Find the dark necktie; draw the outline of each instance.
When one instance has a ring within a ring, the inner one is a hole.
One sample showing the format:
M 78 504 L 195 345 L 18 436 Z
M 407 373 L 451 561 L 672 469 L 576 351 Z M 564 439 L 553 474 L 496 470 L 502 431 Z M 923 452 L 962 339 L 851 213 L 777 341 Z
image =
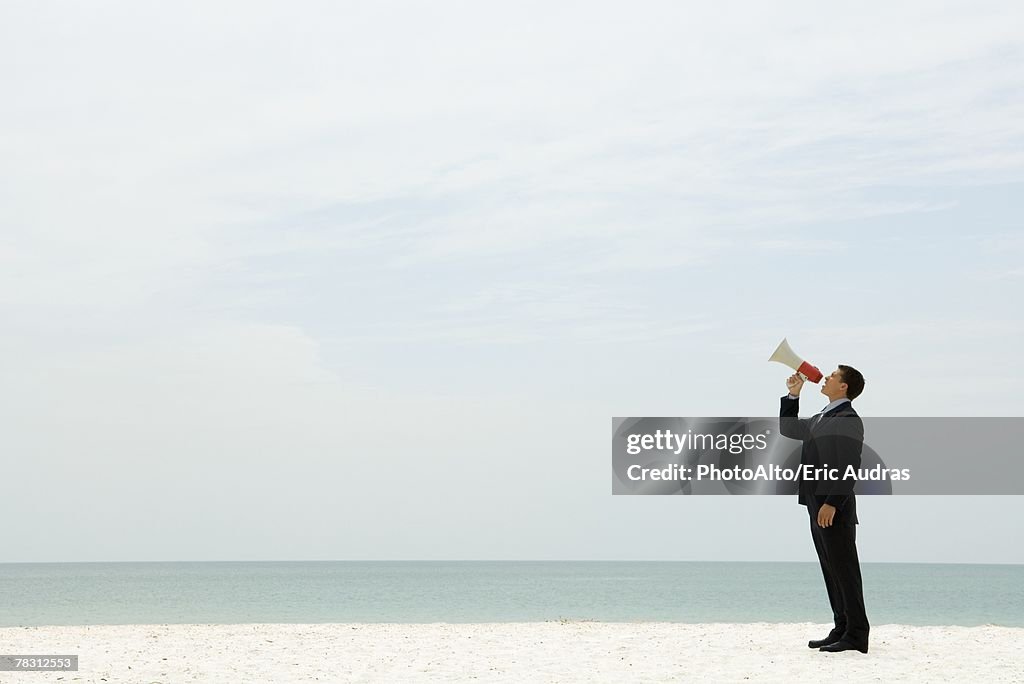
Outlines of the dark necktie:
M 817 427 L 819 424 L 827 409 L 823 409 L 823 410 L 814 416 L 812 418 L 811 428 L 813 429 Z

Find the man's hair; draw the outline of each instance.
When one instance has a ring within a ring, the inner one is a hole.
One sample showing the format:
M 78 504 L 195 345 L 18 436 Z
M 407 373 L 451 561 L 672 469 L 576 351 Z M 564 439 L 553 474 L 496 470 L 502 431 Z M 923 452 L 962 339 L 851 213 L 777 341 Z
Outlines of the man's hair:
M 857 370 L 851 366 L 839 364 L 838 367 L 841 372 L 842 380 L 848 387 L 846 395 L 851 401 L 857 398 L 863 391 L 865 383 L 863 375 Z

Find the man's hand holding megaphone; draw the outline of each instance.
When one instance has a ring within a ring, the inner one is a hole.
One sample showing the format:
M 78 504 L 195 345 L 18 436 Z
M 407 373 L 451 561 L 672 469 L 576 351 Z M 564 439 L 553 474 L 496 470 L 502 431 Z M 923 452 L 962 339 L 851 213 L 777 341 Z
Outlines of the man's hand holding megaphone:
M 787 389 L 789 390 L 790 395 L 798 397 L 805 381 L 800 373 L 795 373 L 789 377 L 786 382 Z

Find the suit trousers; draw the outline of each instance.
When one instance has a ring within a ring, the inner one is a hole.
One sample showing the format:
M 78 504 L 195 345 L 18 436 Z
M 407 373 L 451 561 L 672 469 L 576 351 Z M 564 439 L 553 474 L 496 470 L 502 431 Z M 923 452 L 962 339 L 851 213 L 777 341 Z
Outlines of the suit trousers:
M 868 647 L 869 626 L 864 603 L 862 581 L 856 545 L 856 524 L 836 524 L 823 528 L 817 525 L 817 509 L 808 505 L 812 536 L 824 579 L 835 622 L 835 632 L 857 647 Z

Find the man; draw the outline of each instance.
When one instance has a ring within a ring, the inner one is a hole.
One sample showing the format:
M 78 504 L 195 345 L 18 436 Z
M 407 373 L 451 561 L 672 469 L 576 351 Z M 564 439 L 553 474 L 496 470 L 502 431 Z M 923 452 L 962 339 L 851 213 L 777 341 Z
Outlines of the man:
M 864 433 L 863 423 L 851 404 L 864 390 L 864 378 L 860 372 L 848 365 L 841 365 L 825 379 L 820 391 L 831 401 L 820 413 L 809 419 L 798 419 L 799 397 L 805 380 L 797 373 L 787 380 L 788 395 L 781 398 L 780 431 L 785 436 L 802 441 L 798 503 L 807 506 L 812 536 L 832 608 L 835 627 L 826 638 L 809 642 L 807 646 L 827 652 L 854 650 L 867 654 L 869 627 L 864 604 L 861 574 L 856 546 L 856 500 L 853 490 L 856 480 L 845 476 L 849 465 L 855 470 L 860 467 Z M 827 479 L 822 475 L 827 472 L 839 479 Z

